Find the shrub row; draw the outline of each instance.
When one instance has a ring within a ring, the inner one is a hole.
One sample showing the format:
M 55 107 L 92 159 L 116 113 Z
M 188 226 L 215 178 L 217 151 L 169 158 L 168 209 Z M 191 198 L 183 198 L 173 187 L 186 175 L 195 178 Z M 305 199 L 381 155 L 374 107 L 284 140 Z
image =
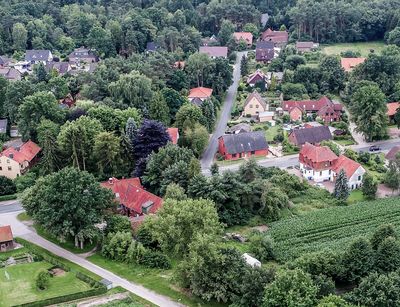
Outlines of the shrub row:
M 0 196 L 0 201 L 4 201 L 13 200 L 17 199 L 17 194 L 12 194 L 8 195 L 4 195 Z

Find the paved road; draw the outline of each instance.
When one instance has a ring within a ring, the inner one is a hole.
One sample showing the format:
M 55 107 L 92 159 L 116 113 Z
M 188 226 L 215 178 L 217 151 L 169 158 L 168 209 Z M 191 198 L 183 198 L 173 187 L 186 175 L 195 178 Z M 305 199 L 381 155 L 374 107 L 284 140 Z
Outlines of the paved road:
M 201 165 L 202 169 L 209 169 L 212 163 L 218 147 L 218 138 L 223 135 L 226 130 L 228 122 L 231 116 L 231 111 L 236 95 L 241 75 L 240 72 L 240 64 L 242 56 L 247 52 L 238 52 L 236 61 L 234 66 L 233 75 L 233 83 L 229 88 L 226 95 L 225 101 L 223 105 L 220 117 L 215 130 L 211 138 L 208 146 L 204 152 L 201 158 Z
M 0 214 L 3 213 L 13 212 L 22 210 L 22 207 L 19 201 L 17 200 L 10 200 L 12 201 L 8 201 L 0 202 Z
M 0 214 L 0 225 L 11 225 L 14 235 L 36 244 L 46 249 L 55 254 L 71 261 L 106 279 L 112 281 L 114 286 L 120 286 L 133 293 L 159 306 L 174 307 L 185 306 L 173 301 L 168 298 L 158 294 L 139 285 L 122 278 L 70 252 L 48 241 L 35 233 L 31 229 L 16 218 L 21 211 L 5 213 Z

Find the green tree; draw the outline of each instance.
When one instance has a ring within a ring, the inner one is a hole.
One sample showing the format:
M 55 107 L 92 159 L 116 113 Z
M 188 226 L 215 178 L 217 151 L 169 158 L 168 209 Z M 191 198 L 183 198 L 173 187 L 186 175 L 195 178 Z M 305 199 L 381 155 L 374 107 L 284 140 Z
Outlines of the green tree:
M 83 116 L 72 122 L 67 121 L 61 128 L 58 136 L 57 141 L 63 153 L 71 161 L 73 166 L 79 169 L 86 170 L 90 165 L 93 159 L 93 149 L 96 135 L 103 131 L 102 126 L 98 120 L 90 118 L 86 116 Z
M 201 53 L 195 53 L 190 55 L 188 59 L 186 64 L 186 68 L 188 75 L 193 76 L 193 80 L 195 84 L 199 87 L 204 86 L 205 82 L 213 68 L 213 63 L 211 59 L 207 54 Z
M 400 245 L 396 238 L 388 237 L 384 241 L 380 243 L 376 252 L 376 267 L 382 272 L 389 272 L 397 270 L 400 264 Z
M 127 256 L 128 251 L 133 241 L 132 235 L 130 231 L 123 232 L 119 231 L 115 233 L 109 232 L 102 245 L 102 249 L 101 251 L 102 255 L 110 259 L 120 261 L 125 261 Z
M 176 116 L 175 126 L 179 128 L 180 131 L 185 131 L 185 129 L 189 128 L 193 128 L 196 124 L 197 123 L 203 124 L 205 121 L 205 119 L 200 108 L 196 105 L 187 103 L 182 106 L 177 113 Z
M 197 122 L 193 128 L 189 127 L 185 130 L 184 135 L 184 143 L 192 150 L 196 157 L 200 157 L 207 145 L 209 140 L 209 134 L 206 128 Z
M 44 174 L 49 174 L 55 171 L 60 168 L 61 164 L 60 157 L 60 153 L 57 144 L 57 137 L 60 130 L 60 126 L 50 120 L 46 119 L 42 119 L 39 124 L 37 128 L 37 138 L 39 144 L 42 149 L 42 155 L 40 163 L 41 169 Z
M 374 266 L 374 253 L 370 243 L 366 239 L 362 238 L 359 238 L 354 240 L 351 244 L 345 251 L 342 258 L 343 273 L 345 280 L 351 281 L 359 281 L 363 277 L 369 274 L 372 270 Z
M 116 53 L 115 47 L 113 44 L 110 31 L 101 27 L 97 26 L 96 26 L 91 29 L 87 39 L 87 46 L 88 46 L 96 50 L 99 54 L 100 55 L 105 57 L 114 56 Z
M 14 182 L 10 179 L 4 176 L 0 176 L 0 196 L 13 194 L 16 193 L 16 186 Z
M 264 234 L 260 233 L 255 233 L 250 236 L 249 240 L 250 244 L 250 252 L 259 260 L 263 262 L 270 261 L 268 260 L 273 260 L 275 256 L 274 253 L 274 243 L 272 238 Z
M 388 37 L 387 40 L 388 44 L 392 44 L 396 45 L 400 47 L 400 27 L 397 27 L 393 29 L 393 30 L 388 33 Z
M 96 135 L 93 148 L 93 152 L 94 158 L 96 162 L 99 173 L 104 176 L 111 177 L 115 174 L 120 158 L 121 149 L 120 145 L 121 143 L 121 139 L 109 132 L 101 132 Z
M 212 176 L 219 175 L 219 167 L 217 163 L 215 162 L 211 165 L 210 170 Z
M 400 187 L 400 164 L 395 161 L 389 161 L 388 169 L 385 175 L 384 181 L 387 186 L 392 189 L 393 193 L 396 189 L 397 191 Z
M 222 231 L 222 226 L 219 221 L 218 215 L 213 202 L 208 200 L 193 200 L 189 199 L 179 201 L 171 199 L 167 199 L 164 203 L 163 207 L 157 212 L 157 223 L 153 223 L 152 233 L 159 243 L 164 251 L 172 252 L 177 255 L 183 255 L 188 253 L 189 245 L 197 235 L 205 234 L 212 235 L 219 235 Z
M 282 270 L 277 273 L 274 281 L 266 286 L 265 290 L 263 306 L 265 307 L 304 306 L 304 307 L 316 305 L 318 288 L 314 284 L 310 276 L 299 269 L 293 270 Z
M 347 177 L 343 169 L 341 169 L 336 179 L 335 185 L 333 193 L 333 196 L 341 201 L 346 201 L 350 193 L 349 190 Z
M 112 214 L 110 215 L 105 217 L 105 220 L 107 224 L 105 231 L 106 234 L 110 233 L 125 232 L 130 232 L 132 229 L 131 223 L 128 217 L 123 215 L 117 214 Z
M 47 231 L 56 237 L 63 241 L 73 238 L 77 247 L 83 248 L 85 240 L 92 240 L 97 234 L 96 223 L 102 222 L 104 215 L 106 209 L 112 207 L 114 203 L 114 196 L 111 191 L 100 187 L 94 176 L 84 171 L 80 171 L 75 168 L 64 168 L 58 172 L 38 179 L 33 187 L 29 188 L 24 194 L 22 198 L 22 204 L 27 213 L 31 216 L 34 221 L 40 225 Z
M 187 198 L 187 194 L 186 196 L 185 191 L 182 187 L 175 183 L 172 183 L 167 186 L 166 191 L 164 197 L 164 199 L 171 199 L 179 201 L 188 199 Z
M 367 173 L 363 178 L 362 189 L 363 195 L 368 199 L 375 199 L 378 187 L 378 183 L 375 181 L 374 177 Z
M 387 127 L 388 121 L 386 113 L 387 112 L 386 99 L 384 93 L 375 85 L 370 85 L 359 88 L 354 94 L 351 101 L 351 109 L 352 115 L 357 126 L 357 130 L 364 135 L 367 141 L 378 140 L 384 138 L 387 134 Z
M 374 250 L 377 250 L 380 244 L 387 238 L 391 237 L 397 239 L 398 237 L 397 233 L 393 225 L 391 224 L 383 224 L 376 229 L 372 236 L 370 240 L 372 246 Z
M 221 24 L 221 26 L 220 30 L 218 34 L 219 44 L 220 42 L 221 46 L 225 46 L 231 38 L 235 30 L 235 27 L 233 23 L 229 20 L 223 20 Z
M 15 23 L 12 28 L 12 32 L 13 48 L 17 51 L 25 51 L 27 42 L 27 38 L 28 33 L 25 27 L 22 23 Z
M 60 76 L 56 76 L 56 77 L 51 78 L 48 83 L 48 86 L 50 90 L 55 96 L 57 99 L 61 99 L 66 97 L 68 95 L 69 91 L 68 85 L 68 81 L 64 78 Z
M 169 108 L 170 114 L 170 119 L 174 121 L 175 121 L 175 118 L 176 114 L 180 108 L 183 104 L 188 102 L 187 98 L 181 95 L 180 93 L 173 89 L 169 88 L 163 88 L 161 91 L 165 100 L 166 101 Z
M 61 123 L 65 117 L 65 113 L 63 111 L 59 106 L 57 101 L 55 97 L 52 93 L 46 92 L 38 92 L 30 96 L 27 96 L 22 104 L 19 108 L 19 116 L 20 118 L 18 126 L 21 133 L 24 139 L 30 139 L 36 140 L 37 136 L 37 128 L 39 124 L 42 119 L 47 119 L 52 121 L 56 123 Z
M 348 302 L 339 296 L 333 294 L 329 294 L 329 295 L 322 298 L 319 302 L 317 306 L 318 307 L 352 307 Z
M 150 103 L 149 113 L 149 117 L 152 119 L 160 122 L 167 126 L 170 124 L 170 111 L 168 105 L 163 96 L 161 92 L 156 92 L 158 93 L 155 93 Z
M 345 73 L 341 65 L 340 58 L 336 56 L 325 56 L 320 63 L 319 66 L 321 73 L 321 81 L 320 79 L 322 89 L 332 92 L 336 92 L 336 93 L 344 87 Z
M 326 146 L 330 149 L 338 156 L 340 155 L 340 149 L 338 145 L 332 141 L 328 141 L 324 140 L 326 141 L 322 141 L 320 145 L 322 146 Z

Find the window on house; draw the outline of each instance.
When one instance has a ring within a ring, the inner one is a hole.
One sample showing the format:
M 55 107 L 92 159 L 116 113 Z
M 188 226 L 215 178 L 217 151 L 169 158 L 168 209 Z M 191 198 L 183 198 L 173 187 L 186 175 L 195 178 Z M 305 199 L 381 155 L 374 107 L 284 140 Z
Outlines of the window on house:
M 0 171 L 2 171 L 2 167 L 0 167 Z
M 322 171 L 320 171 L 320 176 L 322 176 Z
M 255 153 L 255 151 L 251 151 L 251 155 L 254 155 Z
M 9 166 L 8 169 L 8 171 L 11 171 L 12 169 L 13 168 Z
M 331 170 L 329 170 L 329 175 L 331 175 Z
M 250 103 L 249 108 L 253 108 L 253 105 L 251 104 Z
M 358 181 L 361 181 L 361 176 L 358 176 Z
M 7 159 L 7 163 L 10 163 L 10 161 L 11 160 Z
M 236 154 L 232 154 L 232 157 L 235 158 L 236 158 L 237 155 Z
M 256 105 L 256 108 L 259 108 L 259 105 Z

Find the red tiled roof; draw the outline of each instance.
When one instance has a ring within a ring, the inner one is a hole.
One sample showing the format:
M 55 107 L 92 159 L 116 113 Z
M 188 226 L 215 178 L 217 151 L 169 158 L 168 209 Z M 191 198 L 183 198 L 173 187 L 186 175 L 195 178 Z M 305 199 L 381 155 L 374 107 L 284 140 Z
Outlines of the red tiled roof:
M 309 143 L 305 143 L 302 147 L 300 153 L 300 155 L 310 160 L 315 163 L 323 162 L 328 161 L 334 161 L 338 158 L 335 153 L 333 153 L 331 149 L 325 146 L 316 146 Z
M 203 99 L 211 97 L 213 90 L 214 89 L 202 87 L 198 87 L 196 88 L 190 89 L 189 96 L 187 97 L 192 98 L 199 98 Z
M 1 153 L 1 155 L 6 156 L 15 161 L 21 164 L 25 161 L 31 162 L 36 156 L 40 151 L 41 149 L 38 145 L 33 142 L 29 140 L 29 141 L 25 143 L 18 149 L 11 147 L 5 150 Z
M 251 32 L 237 32 L 233 33 L 235 40 L 240 41 L 240 39 L 241 39 L 245 40 L 248 44 L 252 44 L 253 42 L 253 36 Z
M 257 69 L 253 74 L 249 75 L 248 79 L 247 77 L 247 82 L 248 84 L 253 83 L 253 81 L 256 77 L 258 82 L 260 80 L 264 80 L 266 79 L 266 75 L 259 69 Z
M 13 236 L 11 228 L 8 224 L 7 226 L 0 226 L 0 244 L 1 242 L 5 242 L 12 241 L 13 240 Z
M 400 108 L 400 102 L 392 102 L 387 104 L 387 110 L 388 108 L 387 115 L 390 116 L 394 116 L 396 113 L 398 108 Z
M 341 155 L 335 162 L 332 168 L 333 171 L 337 174 L 339 173 L 342 168 L 344 170 L 347 177 L 349 179 L 361 165 L 357 162 L 343 155 Z
M 336 111 L 341 111 L 343 107 L 342 104 L 338 103 L 334 103 L 325 96 L 324 96 L 317 100 L 306 100 L 298 101 L 292 100 L 284 101 L 282 102 L 282 106 L 283 110 L 288 111 L 289 111 L 296 106 L 303 110 L 304 111 L 313 111 L 317 112 L 321 109 L 326 106 L 330 106 L 331 107 Z
M 363 58 L 359 57 L 361 58 L 341 58 L 341 65 L 343 69 L 347 72 L 351 71 L 353 69 L 358 65 L 363 63 L 366 59 L 367 58 Z
M 262 33 L 262 40 L 270 40 L 276 42 L 287 42 L 288 40 L 288 32 L 286 31 L 274 31 L 269 28 L 270 29 L 268 29 Z
M 179 137 L 179 129 L 177 128 L 168 128 L 167 131 L 170 137 L 173 144 L 177 144 Z
M 142 205 L 148 202 L 153 202 L 148 213 L 154 213 L 159 210 L 162 205 L 163 199 L 145 190 L 142 186 L 139 178 L 118 179 L 114 178 L 110 178 L 108 182 L 102 182 L 100 185 L 105 188 L 112 190 L 114 194 L 118 193 L 118 197 L 117 201 L 124 206 L 133 210 L 139 214 L 142 214 Z

